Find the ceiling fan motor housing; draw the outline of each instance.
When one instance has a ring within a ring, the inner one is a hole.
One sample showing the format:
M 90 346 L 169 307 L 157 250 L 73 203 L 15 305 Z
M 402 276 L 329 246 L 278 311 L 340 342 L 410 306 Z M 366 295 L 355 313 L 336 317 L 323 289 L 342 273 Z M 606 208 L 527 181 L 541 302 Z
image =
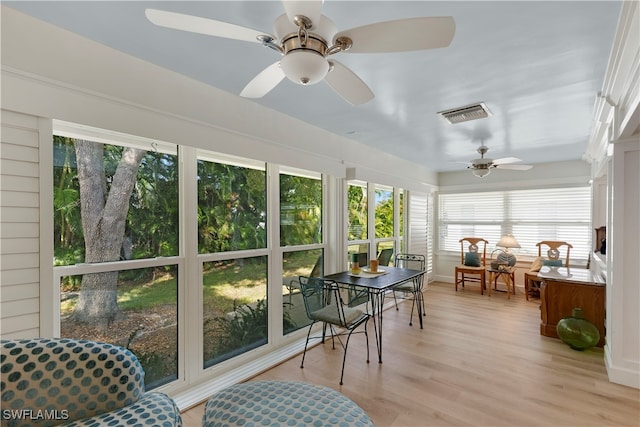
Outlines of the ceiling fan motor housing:
M 327 40 L 332 40 L 333 36 L 337 33 L 337 29 L 332 21 L 324 16 L 320 16 L 320 22 L 316 24 L 312 22 L 310 28 L 296 26 L 288 19 L 287 15 L 283 14 L 277 18 L 274 24 L 274 31 L 276 35 L 282 42 L 284 56 L 280 62 L 282 70 L 289 80 L 302 85 L 310 85 L 322 81 L 331 68 L 326 58 L 328 47 Z M 301 22 L 311 22 L 302 18 Z

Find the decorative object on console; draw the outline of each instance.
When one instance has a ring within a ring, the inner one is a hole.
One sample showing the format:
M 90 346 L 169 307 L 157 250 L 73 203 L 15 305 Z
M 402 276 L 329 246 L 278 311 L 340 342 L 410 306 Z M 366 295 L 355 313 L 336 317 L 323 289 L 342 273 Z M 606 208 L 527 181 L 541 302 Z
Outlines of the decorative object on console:
M 512 234 L 507 234 L 500 239 L 496 246 L 506 248 L 498 254 L 497 259 L 499 262 L 508 264 L 510 267 L 515 266 L 517 260 L 515 256 L 508 250 L 511 248 L 520 248 L 521 246 Z
M 588 349 L 597 345 L 600 339 L 600 333 L 595 325 L 584 318 L 582 308 L 577 307 L 572 309 L 572 316 L 560 320 L 556 326 L 556 331 L 561 340 L 571 347 L 572 349 L 580 351 Z
M 606 253 L 606 226 L 602 226 L 595 229 L 595 237 L 594 241 L 596 245 L 594 249 L 595 252 L 599 252 L 603 255 L 607 254 Z

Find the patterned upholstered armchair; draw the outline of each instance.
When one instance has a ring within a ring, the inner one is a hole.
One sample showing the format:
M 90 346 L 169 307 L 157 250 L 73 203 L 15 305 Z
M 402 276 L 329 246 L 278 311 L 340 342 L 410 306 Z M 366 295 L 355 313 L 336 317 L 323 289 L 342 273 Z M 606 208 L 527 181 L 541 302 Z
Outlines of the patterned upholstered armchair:
M 179 411 L 171 398 L 160 392 L 144 392 L 144 371 L 135 355 L 125 348 L 109 344 L 82 340 L 58 338 L 37 338 L 39 339 L 5 340 L 0 341 L 2 426 L 51 426 L 60 425 L 83 426 L 146 425 L 171 427 L 183 425 Z

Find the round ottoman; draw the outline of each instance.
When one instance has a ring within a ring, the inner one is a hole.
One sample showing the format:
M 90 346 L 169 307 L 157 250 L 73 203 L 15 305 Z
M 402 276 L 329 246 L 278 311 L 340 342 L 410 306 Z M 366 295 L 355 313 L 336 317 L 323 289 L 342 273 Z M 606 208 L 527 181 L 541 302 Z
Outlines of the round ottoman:
M 206 403 L 203 423 L 203 427 L 244 426 L 250 427 L 265 426 L 374 426 L 370 418 L 358 405 L 342 394 L 328 387 L 299 382 L 275 381 L 255 381 L 233 385 L 211 396 Z

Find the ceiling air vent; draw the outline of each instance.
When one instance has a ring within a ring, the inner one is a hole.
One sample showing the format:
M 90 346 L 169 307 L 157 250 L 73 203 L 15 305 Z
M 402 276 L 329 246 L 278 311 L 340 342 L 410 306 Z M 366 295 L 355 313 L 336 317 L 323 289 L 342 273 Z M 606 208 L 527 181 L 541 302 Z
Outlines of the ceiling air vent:
M 492 114 L 484 103 L 477 103 L 462 107 L 438 112 L 437 114 L 444 118 L 448 123 L 453 124 L 489 117 Z

